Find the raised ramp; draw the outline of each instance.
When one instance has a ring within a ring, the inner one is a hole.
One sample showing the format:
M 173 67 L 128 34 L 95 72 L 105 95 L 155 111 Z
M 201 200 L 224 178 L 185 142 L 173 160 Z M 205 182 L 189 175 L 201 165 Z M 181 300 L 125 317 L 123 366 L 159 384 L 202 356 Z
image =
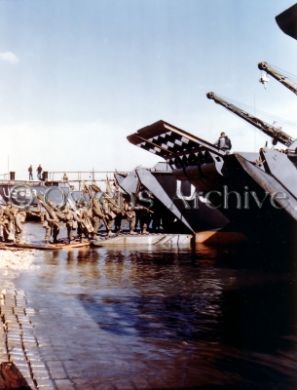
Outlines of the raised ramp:
M 168 161 L 173 169 L 178 169 L 207 162 L 207 160 L 214 161 L 218 166 L 222 166 L 223 162 L 223 158 L 226 154 L 211 143 L 164 121 L 160 120 L 135 132 L 127 137 L 128 141 L 133 144 L 163 158 Z M 208 152 L 208 156 L 204 153 Z
M 54 244 L 54 243 L 33 242 L 29 243 L 1 243 L 0 246 L 0 250 L 16 250 L 27 249 L 48 250 L 66 250 L 79 248 L 91 246 L 89 241 L 84 241 L 82 242 L 74 242 L 69 244 L 67 243 L 62 243 L 64 242 Z
M 191 235 L 183 234 L 154 234 L 142 235 L 120 235 L 115 237 L 93 241 L 91 243 L 92 246 L 97 247 L 157 247 L 181 247 L 191 247 L 192 237 Z

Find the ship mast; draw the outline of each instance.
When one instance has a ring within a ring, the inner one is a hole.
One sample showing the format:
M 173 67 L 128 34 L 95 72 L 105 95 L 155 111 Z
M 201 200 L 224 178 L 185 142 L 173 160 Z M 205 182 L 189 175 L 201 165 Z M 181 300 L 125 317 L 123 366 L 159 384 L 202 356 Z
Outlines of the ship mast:
M 274 146 L 278 142 L 279 142 L 288 147 L 290 147 L 294 141 L 292 137 L 280 129 L 250 114 L 242 109 L 218 96 L 213 92 L 208 92 L 207 97 L 212 100 L 219 104 L 251 124 L 256 127 L 269 136 L 272 137 Z

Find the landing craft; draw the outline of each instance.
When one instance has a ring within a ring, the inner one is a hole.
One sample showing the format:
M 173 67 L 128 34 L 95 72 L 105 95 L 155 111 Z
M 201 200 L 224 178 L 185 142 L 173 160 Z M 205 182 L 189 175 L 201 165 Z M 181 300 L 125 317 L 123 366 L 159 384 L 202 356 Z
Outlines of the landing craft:
M 115 174 L 115 179 L 120 188 L 131 197 L 136 197 L 142 187 L 154 197 L 154 204 L 153 209 L 157 209 L 162 218 L 163 229 L 167 232 L 191 233 L 204 230 L 215 229 L 219 229 L 227 225 L 229 221 L 220 211 L 208 207 L 205 200 L 200 196 L 195 187 L 187 180 L 179 180 L 174 174 L 169 163 L 158 163 L 152 168 L 137 168 L 126 176 L 119 175 Z
M 176 177 L 181 180 L 187 180 L 194 185 L 206 196 L 213 206 L 223 212 L 230 222 L 227 228 L 244 232 L 251 240 L 272 243 L 289 242 L 294 244 L 297 227 L 297 141 L 281 129 L 271 125 L 235 106 L 211 92 L 207 96 L 253 125 L 271 137 L 274 145 L 279 143 L 283 145 L 282 149 L 270 148 L 261 148 L 258 153 L 235 153 L 229 154 L 217 148 L 207 141 L 161 120 L 143 128 L 127 138 L 133 144 L 162 157 L 167 161 Z M 276 18 L 278 24 L 285 33 L 297 39 L 297 4 L 281 14 Z M 272 72 L 272 76 L 294 92 L 295 86 L 285 78 L 280 76 L 264 63 L 258 66 L 264 70 Z
M 219 149 L 207 141 L 193 135 L 162 120 L 139 130 L 127 138 L 130 142 L 165 159 L 171 167 L 174 174 L 179 180 L 189 180 L 211 203 L 213 208 L 220 210 L 230 221 L 227 229 L 243 232 L 252 239 L 261 241 L 265 239 L 271 240 L 273 236 L 282 241 L 288 241 L 292 226 L 296 227 L 297 217 L 297 178 L 295 145 L 293 138 L 279 129 L 269 127 L 266 123 L 250 115 L 245 116 L 248 121 L 255 124 L 272 137 L 275 143 L 280 142 L 286 145 L 287 149 L 281 150 L 261 148 L 259 153 L 237 153 L 229 154 Z M 241 109 L 241 116 L 244 117 L 246 113 Z M 218 96 L 210 93 L 211 98 Z

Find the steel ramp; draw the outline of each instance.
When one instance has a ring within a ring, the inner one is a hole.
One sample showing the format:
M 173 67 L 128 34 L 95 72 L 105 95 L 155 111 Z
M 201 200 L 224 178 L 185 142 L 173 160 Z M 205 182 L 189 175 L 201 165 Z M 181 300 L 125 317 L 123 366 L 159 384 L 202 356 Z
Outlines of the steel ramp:
M 170 163 L 173 169 L 209 162 L 214 160 L 219 161 L 227 154 L 225 152 L 220 150 L 215 146 L 209 142 L 198 137 L 164 121 L 161 120 L 150 125 L 140 129 L 126 138 L 130 141 L 129 142 L 137 146 L 163 158 Z

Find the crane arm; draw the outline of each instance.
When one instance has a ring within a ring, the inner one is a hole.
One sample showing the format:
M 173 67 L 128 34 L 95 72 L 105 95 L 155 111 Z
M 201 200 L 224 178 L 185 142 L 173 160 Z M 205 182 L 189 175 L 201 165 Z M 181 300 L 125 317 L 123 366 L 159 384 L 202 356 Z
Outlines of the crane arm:
M 218 96 L 213 92 L 208 92 L 207 95 L 208 98 L 215 101 L 216 103 L 221 105 L 227 109 L 240 117 L 246 121 L 259 129 L 266 134 L 273 138 L 273 143 L 279 142 L 289 147 L 294 141 L 292 137 L 280 129 L 276 127 L 271 125 L 264 121 L 252 115 L 233 104 L 230 103 Z
M 295 94 L 297 95 L 297 84 L 289 79 L 289 78 L 279 72 L 266 62 L 261 62 L 257 65 L 259 69 L 264 71 L 270 75 Z

